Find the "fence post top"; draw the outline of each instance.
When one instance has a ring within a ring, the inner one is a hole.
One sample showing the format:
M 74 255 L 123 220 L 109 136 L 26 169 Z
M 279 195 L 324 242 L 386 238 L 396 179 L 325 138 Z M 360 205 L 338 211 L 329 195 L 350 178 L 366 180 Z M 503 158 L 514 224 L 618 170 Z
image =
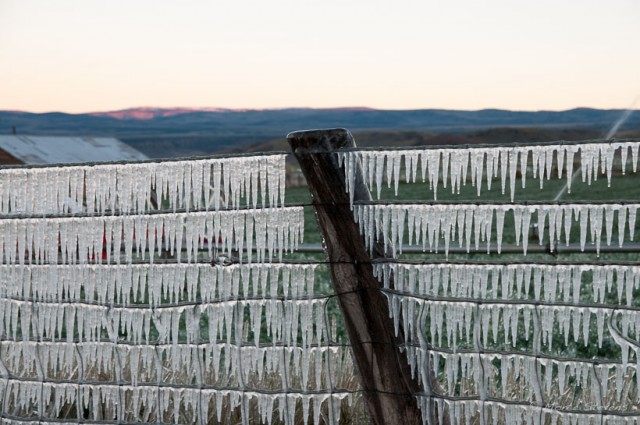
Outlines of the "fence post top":
M 305 141 L 309 143 L 317 142 L 323 140 L 331 140 L 334 147 L 339 147 L 352 141 L 353 137 L 348 129 L 342 128 L 331 128 L 327 129 L 314 129 L 294 131 L 286 135 L 288 141 L 296 140 L 300 142 Z

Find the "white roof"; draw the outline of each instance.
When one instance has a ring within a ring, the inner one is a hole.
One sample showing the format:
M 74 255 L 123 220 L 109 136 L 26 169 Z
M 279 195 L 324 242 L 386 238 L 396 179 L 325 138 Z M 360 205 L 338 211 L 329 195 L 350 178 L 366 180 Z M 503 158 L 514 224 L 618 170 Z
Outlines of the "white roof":
M 26 164 L 44 164 L 67 163 L 99 162 L 116 161 L 146 160 L 148 157 L 135 149 L 114 138 L 86 137 L 60 137 L 38 136 L 6 135 L 0 135 L 0 149 L 4 150 L 14 157 Z

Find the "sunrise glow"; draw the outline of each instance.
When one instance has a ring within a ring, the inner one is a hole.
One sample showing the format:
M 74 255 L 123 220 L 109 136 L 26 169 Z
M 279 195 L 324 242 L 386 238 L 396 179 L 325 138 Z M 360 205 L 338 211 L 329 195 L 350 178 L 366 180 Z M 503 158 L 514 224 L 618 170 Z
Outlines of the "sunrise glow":
M 0 0 L 0 110 L 83 112 L 120 109 L 134 106 L 256 108 L 363 106 L 384 109 L 427 108 L 462 109 L 499 108 L 525 110 L 561 110 L 582 106 L 598 108 L 626 108 L 640 92 L 640 2 L 633 0 L 611 0 L 513 2 L 505 0 L 439 2 L 416 0 L 381 1 L 295 0 L 186 1 L 150 0 L 72 1 Z

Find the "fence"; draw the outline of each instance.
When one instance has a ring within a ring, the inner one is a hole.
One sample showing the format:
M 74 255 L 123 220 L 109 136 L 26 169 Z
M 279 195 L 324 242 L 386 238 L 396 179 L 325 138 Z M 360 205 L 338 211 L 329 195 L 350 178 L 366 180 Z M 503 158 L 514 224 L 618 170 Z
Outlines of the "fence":
M 583 256 L 564 261 L 537 258 L 528 245 L 533 231 L 546 252 L 557 254 L 563 244 L 604 253 L 610 245 L 633 250 L 636 230 L 637 186 L 631 188 L 631 199 L 612 202 L 514 202 L 529 175 L 541 186 L 552 174 L 565 175 L 570 186 L 575 169 L 580 169 L 586 184 L 603 175 L 615 185 L 619 172 L 637 172 L 639 140 L 555 144 L 372 151 L 357 149 L 346 130 L 292 133 L 288 138 L 307 180 L 325 242 L 327 261 L 288 260 L 303 239 L 303 207 L 285 205 L 285 154 L 148 162 L 1 169 L 0 176 L 0 399 L 2 423 L 329 423 L 369 421 L 381 423 L 633 424 L 640 413 L 637 361 L 640 353 L 640 270 L 636 256 L 605 260 Z M 458 192 L 469 181 L 479 195 L 497 184 L 510 198 L 499 202 L 421 202 L 372 201 L 370 188 L 379 200 L 385 182 L 401 195 L 403 186 L 423 180 L 435 198 L 445 188 Z M 459 254 L 466 251 L 502 253 L 500 262 L 489 256 L 470 261 Z M 369 408 L 366 419 L 353 414 L 361 395 Z M 501 252 L 503 238 L 510 248 L 518 247 L 526 257 Z M 322 283 L 327 272 L 332 276 L 333 289 Z M 348 340 L 339 340 L 343 328 Z
M 389 309 L 374 307 L 381 316 L 388 313 L 392 320 L 382 326 L 359 321 L 367 313 L 357 312 L 350 335 L 351 344 L 394 343 L 400 348 L 394 357 L 374 348 L 360 358 L 353 348 L 373 420 L 379 423 L 420 422 L 431 424 L 505 423 L 550 424 L 636 424 L 640 411 L 637 365 L 640 331 L 638 296 L 640 267 L 634 254 L 631 262 L 620 261 L 619 252 L 635 238 L 638 203 L 637 183 L 632 183 L 629 200 L 558 202 L 515 202 L 518 185 L 524 190 L 527 178 L 537 178 L 540 189 L 552 175 L 565 176 L 569 190 L 577 172 L 587 185 L 604 174 L 609 185 L 628 171 L 637 172 L 638 140 L 531 145 L 424 148 L 396 150 L 357 150 L 347 131 L 293 133 L 289 138 L 310 186 L 331 261 L 359 264 L 365 249 L 381 287 L 359 272 L 352 288 L 336 279 L 333 284 L 344 292 L 383 292 Z M 386 182 L 392 195 L 398 195 L 401 177 L 409 184 L 421 180 L 433 196 L 434 202 L 371 201 L 369 190 L 374 188 L 378 198 Z M 597 255 L 618 247 L 618 253 L 610 261 L 575 253 L 570 261 L 549 261 L 526 253 L 533 232 L 544 253 L 556 254 L 564 243 L 585 251 L 588 241 Z M 372 357 L 385 366 L 401 363 L 410 365 L 409 377 L 404 369 L 394 370 L 396 386 L 366 376 Z M 503 196 L 498 202 L 456 200 L 465 184 L 470 183 L 478 196 L 496 184 Z M 399 398 L 384 404 L 368 393 L 414 393 L 420 418 Z M 505 238 L 510 244 L 510 253 L 500 262 L 495 260 Z M 448 184 L 452 193 L 444 203 L 434 200 Z M 339 223 L 350 216 L 359 225 L 355 230 Z M 408 245 L 414 253 L 417 245 L 428 257 L 402 253 Z M 348 194 L 338 200 L 331 191 L 343 186 Z M 342 311 L 347 317 L 357 309 L 345 303 Z M 363 294 L 355 304 L 370 305 Z M 475 261 L 460 255 L 460 251 L 474 254 Z M 453 242 L 457 251 L 454 259 L 449 256 Z M 513 256 L 513 246 L 520 248 L 521 255 Z M 343 182 L 337 182 L 334 175 L 343 176 Z M 346 252 L 334 252 L 339 244 Z M 347 203 L 352 211 L 338 206 Z
M 294 424 L 296 414 L 317 422 L 338 423 L 342 402 L 351 393 L 341 389 L 341 369 L 350 367 L 348 353 L 331 338 L 331 326 L 325 311 L 332 294 L 314 284 L 317 265 L 282 262 L 283 255 L 295 249 L 303 234 L 302 207 L 284 207 L 284 154 L 161 162 L 3 169 L 0 173 L 1 190 L 0 255 L 4 263 L 0 268 L 0 403 L 3 423 L 189 423 L 277 421 Z

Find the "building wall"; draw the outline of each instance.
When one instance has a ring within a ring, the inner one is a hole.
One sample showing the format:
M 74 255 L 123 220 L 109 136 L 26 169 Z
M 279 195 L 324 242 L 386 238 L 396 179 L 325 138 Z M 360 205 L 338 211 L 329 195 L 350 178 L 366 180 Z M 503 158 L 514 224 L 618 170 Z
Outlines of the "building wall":
M 14 157 L 7 152 L 1 149 L 0 150 L 0 165 L 9 165 L 22 164 L 22 161 Z

